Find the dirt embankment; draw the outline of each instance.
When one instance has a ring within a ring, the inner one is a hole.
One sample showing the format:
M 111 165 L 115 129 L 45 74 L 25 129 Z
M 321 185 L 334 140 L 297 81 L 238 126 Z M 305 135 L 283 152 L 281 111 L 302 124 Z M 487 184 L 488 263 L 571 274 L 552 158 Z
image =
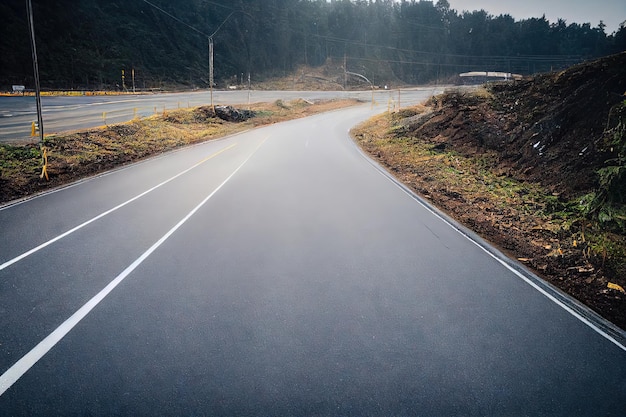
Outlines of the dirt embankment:
M 594 62 L 573 67 L 566 71 L 541 75 L 515 83 L 494 84 L 488 87 L 489 97 L 460 96 L 434 99 L 432 104 L 439 113 L 417 130 L 415 134 L 434 138 L 439 137 L 461 150 L 466 148 L 472 152 L 483 149 L 497 152 L 499 166 L 518 178 L 541 183 L 565 198 L 592 191 L 597 185 L 597 170 L 605 166 L 605 161 L 617 157 L 617 148 L 612 151 L 605 146 L 604 132 L 611 123 L 611 113 L 615 106 L 626 99 L 626 52 Z
M 622 328 L 626 326 L 626 251 L 626 52 L 558 73 L 541 75 L 515 83 L 494 84 L 475 91 L 461 90 L 433 98 L 426 106 L 409 109 L 373 120 L 353 133 L 362 147 L 417 192 L 560 288 L 586 304 Z

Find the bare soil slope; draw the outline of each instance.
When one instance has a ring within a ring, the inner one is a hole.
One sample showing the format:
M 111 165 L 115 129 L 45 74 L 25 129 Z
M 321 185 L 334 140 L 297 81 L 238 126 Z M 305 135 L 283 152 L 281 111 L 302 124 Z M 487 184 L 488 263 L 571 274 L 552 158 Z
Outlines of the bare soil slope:
M 472 99 L 468 96 L 446 96 L 432 101 L 437 110 L 437 115 L 417 129 L 414 134 L 443 140 L 462 150 L 474 151 L 484 149 L 497 151 L 499 155 L 499 163 L 516 177 L 538 182 L 548 186 L 556 193 L 573 196 L 593 190 L 597 184 L 596 171 L 604 166 L 606 160 L 617 157 L 617 148 L 611 153 L 604 145 L 604 131 L 610 122 L 609 117 L 612 108 L 625 99 L 626 85 L 626 52 L 590 63 L 576 66 L 562 72 L 540 75 L 520 82 L 489 85 L 490 97 Z

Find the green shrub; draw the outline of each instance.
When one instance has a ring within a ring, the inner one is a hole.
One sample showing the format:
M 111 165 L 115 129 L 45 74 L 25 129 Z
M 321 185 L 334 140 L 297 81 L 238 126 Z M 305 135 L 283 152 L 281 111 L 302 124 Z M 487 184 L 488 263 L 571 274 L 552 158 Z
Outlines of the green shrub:
M 589 214 L 597 219 L 603 226 L 623 233 L 626 232 L 626 100 L 611 110 L 609 120 L 605 131 L 604 150 L 610 154 L 611 158 L 606 161 L 606 166 L 597 171 L 599 187 L 593 199 L 589 205 Z

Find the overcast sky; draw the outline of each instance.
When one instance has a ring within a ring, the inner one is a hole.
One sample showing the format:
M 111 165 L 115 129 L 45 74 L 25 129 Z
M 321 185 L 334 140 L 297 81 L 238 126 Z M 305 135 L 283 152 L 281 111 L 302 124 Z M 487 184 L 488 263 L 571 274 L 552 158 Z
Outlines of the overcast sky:
M 619 29 L 619 24 L 626 20 L 626 0 L 448 0 L 452 9 L 462 12 L 464 10 L 470 11 L 483 9 L 493 15 L 508 14 L 517 20 L 533 17 L 540 17 L 545 14 L 546 18 L 551 22 L 556 22 L 560 18 L 566 20 L 567 24 L 574 23 L 591 23 L 591 27 L 597 27 L 601 19 L 605 24 L 607 35 Z

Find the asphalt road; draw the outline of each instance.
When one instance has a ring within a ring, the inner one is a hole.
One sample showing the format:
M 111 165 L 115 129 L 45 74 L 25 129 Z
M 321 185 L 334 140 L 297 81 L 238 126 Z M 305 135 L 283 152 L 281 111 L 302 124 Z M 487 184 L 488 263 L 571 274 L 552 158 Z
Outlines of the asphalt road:
M 181 150 L 0 210 L 0 416 L 66 415 L 307 416 L 467 416 L 563 415 L 620 416 L 626 412 L 626 352 L 621 333 L 605 333 L 606 324 L 563 299 L 488 247 L 481 246 L 391 180 L 360 153 L 348 137 L 348 129 L 373 113 L 368 105 L 275 125 Z
M 143 117 L 162 113 L 166 110 L 211 104 L 211 95 L 209 91 L 202 90 L 193 92 L 139 95 L 105 96 L 42 96 L 42 108 L 44 127 L 44 133 L 49 134 L 129 121 L 136 116 Z M 218 105 L 242 105 L 259 102 L 272 102 L 279 99 L 287 101 L 302 98 L 310 100 L 353 98 L 368 101 L 374 100 L 386 106 L 391 102 L 403 106 L 416 104 L 424 100 L 426 96 L 439 93 L 442 89 L 438 87 L 425 87 L 402 90 L 376 91 L 373 95 L 371 91 L 224 91 L 215 90 L 213 94 L 213 104 Z M 0 143 L 30 140 L 32 123 L 37 120 L 35 97 L 0 97 Z

